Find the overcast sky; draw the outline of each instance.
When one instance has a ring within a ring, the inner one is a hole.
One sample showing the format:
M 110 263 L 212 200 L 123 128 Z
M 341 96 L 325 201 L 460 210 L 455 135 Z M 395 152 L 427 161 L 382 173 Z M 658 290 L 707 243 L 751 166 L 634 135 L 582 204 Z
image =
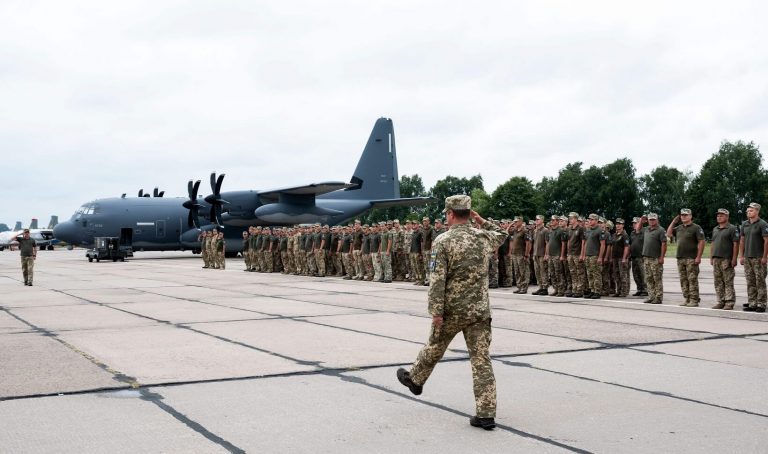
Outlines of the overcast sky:
M 134 1 L 128 2 L 0 1 L 0 154 L 3 160 L 1 223 L 38 217 L 43 225 L 53 213 L 65 220 L 85 201 L 160 187 L 172 196 L 185 196 L 188 179 L 206 179 L 211 171 L 227 173 L 223 190 L 260 189 L 318 181 L 349 179 L 376 118 L 383 116 L 394 119 L 400 175 L 419 173 L 428 188 L 445 175 L 468 176 L 481 173 L 489 192 L 513 175 L 524 175 L 535 182 L 575 160 L 601 165 L 626 156 L 633 160 L 640 175 L 663 163 L 696 172 L 724 139 L 768 143 L 768 5 L 764 2 L 664 2 L 514 1 L 483 2 L 419 1 Z

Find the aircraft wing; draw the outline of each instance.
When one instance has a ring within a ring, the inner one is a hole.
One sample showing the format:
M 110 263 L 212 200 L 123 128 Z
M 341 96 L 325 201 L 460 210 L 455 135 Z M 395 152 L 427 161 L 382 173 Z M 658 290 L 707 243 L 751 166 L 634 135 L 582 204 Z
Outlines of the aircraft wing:
M 387 208 L 399 206 L 416 206 L 425 205 L 431 203 L 436 202 L 437 199 L 430 197 L 414 197 L 412 198 L 407 198 L 387 199 L 371 201 L 372 208 Z
M 296 186 L 274 189 L 267 191 L 259 191 L 258 195 L 262 203 L 270 203 L 279 201 L 281 195 L 304 197 L 312 197 L 342 189 L 357 187 L 357 184 L 340 182 L 324 182 L 298 186 Z

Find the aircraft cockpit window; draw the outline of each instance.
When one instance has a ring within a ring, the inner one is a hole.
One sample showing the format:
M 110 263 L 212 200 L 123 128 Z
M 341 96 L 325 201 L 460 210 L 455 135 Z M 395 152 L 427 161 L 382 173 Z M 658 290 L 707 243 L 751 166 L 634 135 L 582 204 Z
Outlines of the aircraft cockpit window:
M 83 205 L 76 211 L 75 215 L 89 215 L 94 213 L 95 211 L 95 205 Z

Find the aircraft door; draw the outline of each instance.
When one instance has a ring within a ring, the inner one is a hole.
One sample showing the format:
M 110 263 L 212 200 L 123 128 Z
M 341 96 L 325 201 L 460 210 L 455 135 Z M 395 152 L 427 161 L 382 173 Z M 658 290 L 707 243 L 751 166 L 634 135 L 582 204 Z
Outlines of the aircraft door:
M 165 238 L 166 226 L 166 221 L 164 220 L 159 220 L 155 222 L 156 228 L 156 237 L 159 238 Z
M 124 246 L 131 246 L 132 244 L 133 230 L 132 228 L 121 228 L 120 235 L 120 244 Z

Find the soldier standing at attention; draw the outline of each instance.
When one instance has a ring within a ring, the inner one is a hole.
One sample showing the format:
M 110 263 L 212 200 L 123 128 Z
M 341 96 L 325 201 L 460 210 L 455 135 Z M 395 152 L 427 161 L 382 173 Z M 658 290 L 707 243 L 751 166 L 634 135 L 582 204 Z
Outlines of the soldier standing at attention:
M 405 233 L 400 224 L 399 220 L 395 219 L 393 222 L 393 254 L 392 258 L 393 276 L 393 280 L 404 281 L 407 270 L 407 266 L 406 263 L 409 259 L 407 248 L 410 245 L 405 243 Z
M 381 221 L 378 225 L 374 224 L 371 226 L 370 243 L 371 260 L 373 268 L 373 280 L 377 282 L 383 281 L 383 266 L 381 246 L 382 240 L 385 234 L 385 229 Z
M 204 269 L 209 268 L 208 251 L 208 232 L 204 231 L 200 234 L 200 242 L 201 258 L 203 259 L 204 265 L 201 267 Z
M 602 276 L 602 287 L 601 296 L 608 296 L 611 292 L 609 291 L 613 288 L 612 279 L 612 264 L 613 236 L 610 231 L 613 229 L 613 223 L 609 220 L 600 217 L 598 225 L 602 228 L 605 234 L 606 242 L 605 251 L 603 255 L 603 263 L 601 272 Z
M 402 368 L 397 371 L 397 379 L 415 395 L 421 394 L 424 384 L 456 334 L 463 332 L 470 358 L 473 376 L 476 413 L 469 421 L 472 426 L 490 430 L 495 427 L 496 401 L 496 387 L 489 350 L 491 339 L 491 313 L 488 295 L 488 256 L 500 246 L 506 235 L 502 229 L 484 219 L 471 209 L 471 198 L 465 195 L 449 196 L 444 203 L 450 230 L 436 239 L 431 252 L 431 271 L 428 308 L 433 321 L 428 343 L 423 347 L 409 372 Z M 470 218 L 482 229 L 473 228 L 469 222 Z
M 631 267 L 633 276 L 637 289 L 633 296 L 648 296 L 646 286 L 645 273 L 644 269 L 642 252 L 643 248 L 644 230 L 642 220 L 639 216 L 633 219 L 633 229 L 630 235 L 630 247 Z
M 380 253 L 382 262 L 383 274 L 383 283 L 391 283 L 393 278 L 393 259 L 395 238 L 397 233 L 393 225 L 392 221 L 387 221 L 382 233 L 380 247 Z
M 709 263 L 713 266 L 714 274 L 714 284 L 718 303 L 712 309 L 732 310 L 735 304 L 734 278 L 738 255 L 740 234 L 736 226 L 729 223 L 729 211 L 723 208 L 719 208 L 716 215 L 717 223 L 712 232 L 711 258 Z
M 424 284 L 424 279 L 422 264 L 423 250 L 422 252 L 423 234 L 420 224 L 416 224 L 413 229 L 410 235 L 410 249 L 409 249 L 412 273 L 411 278 L 416 286 L 420 286 Z
M 547 252 L 546 244 L 550 231 L 544 224 L 544 215 L 536 215 L 535 228 L 533 235 L 533 251 L 534 269 L 539 289 L 531 294 L 534 295 L 548 295 L 549 280 L 548 265 L 546 258 Z
M 207 245 L 208 267 L 215 270 L 216 264 L 216 244 L 218 237 L 218 232 L 216 228 L 215 228 L 208 233 Z
M 589 215 L 589 222 L 588 227 L 585 232 L 585 237 L 582 243 L 581 261 L 585 263 L 586 267 L 588 286 L 587 290 L 584 294 L 584 298 L 599 299 L 602 291 L 602 275 L 603 257 L 605 253 L 605 232 L 598 224 L 599 218 L 597 214 L 593 213 Z
M 422 222 L 422 269 L 424 273 L 424 278 L 423 285 L 428 285 L 429 279 L 429 269 L 430 253 L 435 235 L 435 231 L 431 225 L 429 217 L 423 217 Z
M 248 232 L 244 231 L 242 234 L 242 255 L 244 260 L 245 268 L 246 269 L 242 270 L 247 272 L 250 268 L 249 244 L 249 239 Z
M 345 274 L 343 278 L 345 280 L 350 280 L 354 278 L 355 274 L 352 256 L 352 232 L 349 226 L 343 228 L 343 234 L 340 243 L 341 253 Z
M 663 283 L 662 279 L 664 259 L 667 248 L 667 238 L 665 232 L 658 224 L 658 215 L 655 213 L 649 213 L 647 217 L 649 225 L 645 230 L 643 244 L 643 260 L 646 280 L 649 296 L 644 302 L 648 304 L 662 304 L 663 296 Z
M 629 278 L 629 268 L 630 240 L 629 236 L 624 229 L 625 221 L 621 218 L 616 218 L 616 232 L 613 238 L 612 251 L 612 259 L 613 287 L 611 296 L 620 297 L 628 297 L 630 285 Z
M 225 269 L 225 246 L 224 233 L 220 231 L 217 236 L 215 241 L 216 261 L 215 269 Z
M 555 292 L 552 296 L 562 297 L 565 296 L 566 285 L 564 277 L 564 266 L 566 258 L 567 234 L 561 226 L 557 216 L 552 216 L 552 221 L 547 243 L 547 255 L 545 259 L 548 263 L 547 269 L 549 276 L 549 283 L 552 285 Z
M 526 294 L 530 279 L 528 267 L 528 233 L 524 224 L 522 216 L 516 216 L 514 222 L 511 233 L 510 255 L 511 254 L 517 288 L 513 293 L 518 294 Z
M 743 306 L 744 311 L 766 312 L 766 263 L 768 263 L 768 223 L 759 217 L 761 206 L 754 202 L 747 207 L 747 219 L 742 226 L 742 234 L 739 247 L 741 256 L 741 263 L 744 267 L 747 284 L 748 302 Z
M 361 224 L 359 220 L 356 220 L 354 224 L 354 229 L 352 245 L 353 245 L 352 251 L 353 255 L 354 275 L 354 280 L 362 280 L 363 272 L 362 257 L 361 259 L 362 251 L 362 246 L 363 234 Z
M 569 296 L 566 291 L 566 297 L 582 298 L 584 295 L 586 280 L 583 268 L 581 264 L 583 260 L 581 257 L 582 244 L 584 239 L 584 231 L 579 225 L 578 221 L 579 215 L 572 211 L 568 216 L 570 225 L 568 229 L 567 258 L 567 263 L 572 285 L 572 295 Z
M 514 268 L 512 264 L 510 252 L 511 252 L 510 241 L 509 233 L 497 251 L 500 258 L 500 262 L 503 263 L 504 269 L 500 276 L 500 287 L 504 288 L 508 288 L 512 287 L 515 281 L 514 276 Z M 502 220 L 501 229 L 508 233 L 511 227 L 509 220 Z
M 22 270 L 25 286 L 33 286 L 33 277 L 34 263 L 36 259 L 37 251 L 35 240 L 30 238 L 30 233 L 29 229 L 24 229 L 23 233 L 21 238 L 17 239 L 20 253 Z
M 678 216 L 674 218 L 668 227 L 666 234 L 668 237 L 677 236 L 677 265 L 682 293 L 685 300 L 680 306 L 691 307 L 698 307 L 700 301 L 698 277 L 701 258 L 705 244 L 704 230 L 698 225 L 692 222 L 692 214 L 690 209 L 683 208 Z M 677 226 L 681 219 L 683 224 Z

